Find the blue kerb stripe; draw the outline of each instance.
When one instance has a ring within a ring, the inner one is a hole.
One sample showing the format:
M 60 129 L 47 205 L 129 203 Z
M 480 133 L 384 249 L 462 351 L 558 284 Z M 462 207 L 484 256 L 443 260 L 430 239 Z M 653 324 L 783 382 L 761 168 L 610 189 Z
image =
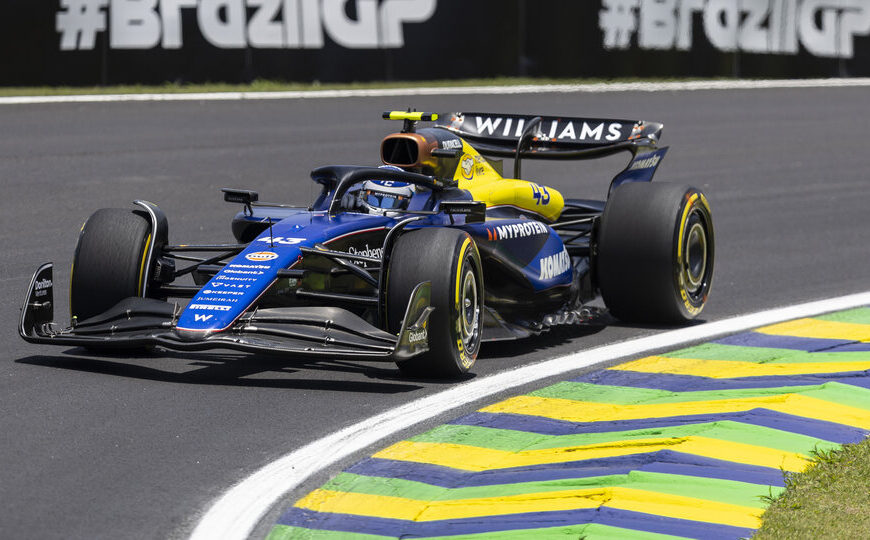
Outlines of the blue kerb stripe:
M 870 389 L 870 379 L 865 371 L 813 374 L 790 376 L 766 376 L 725 379 L 703 377 L 690 375 L 651 373 L 613 369 L 587 373 L 571 381 L 601 385 L 645 388 L 679 392 L 726 390 L 820 385 L 829 382 L 835 382 Z
M 864 439 L 870 431 L 851 426 L 797 416 L 759 408 L 746 411 L 717 414 L 693 415 L 670 417 L 581 423 L 531 416 L 511 414 L 476 412 L 451 421 L 451 424 L 467 425 L 536 433 L 556 436 L 583 433 L 605 433 L 658 428 L 725 421 L 731 421 L 759 426 L 808 436 L 841 444 L 856 443 Z
M 722 338 L 712 342 L 718 344 L 750 347 L 771 348 L 788 349 L 812 352 L 832 352 L 833 348 L 845 345 L 854 344 L 853 340 L 811 338 L 777 335 L 772 335 L 755 332 L 748 332 Z
M 592 523 L 635 530 L 695 538 L 714 539 L 733 539 L 749 537 L 755 529 L 729 526 L 697 521 L 668 518 L 650 514 L 607 508 L 516 514 L 424 522 L 418 522 L 344 514 L 322 513 L 293 507 L 279 518 L 278 524 L 311 529 L 401 537 L 420 537 L 444 536 L 530 529 Z
M 365 459 L 353 465 L 345 472 L 366 476 L 403 479 L 447 488 L 498 485 L 626 474 L 632 471 L 643 471 L 685 475 L 706 478 L 727 480 L 782 487 L 784 483 L 782 470 L 690 455 L 669 450 L 661 451 L 578 461 L 537 465 L 478 472 L 471 472 L 438 465 L 376 458 Z

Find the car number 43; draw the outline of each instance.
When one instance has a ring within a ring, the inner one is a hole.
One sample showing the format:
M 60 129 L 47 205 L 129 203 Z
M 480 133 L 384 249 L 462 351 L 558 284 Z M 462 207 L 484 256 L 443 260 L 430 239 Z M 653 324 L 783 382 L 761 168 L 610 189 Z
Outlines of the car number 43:
M 536 205 L 547 205 L 550 200 L 550 195 L 546 187 L 531 183 L 531 188 L 533 193 L 533 197 L 536 201 Z

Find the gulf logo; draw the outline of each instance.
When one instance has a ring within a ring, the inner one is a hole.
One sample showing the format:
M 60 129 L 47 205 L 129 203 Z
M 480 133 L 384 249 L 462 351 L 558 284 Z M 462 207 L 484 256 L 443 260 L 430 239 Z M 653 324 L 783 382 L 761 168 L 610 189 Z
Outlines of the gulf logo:
M 276 253 L 267 251 L 262 251 L 258 252 L 250 253 L 245 256 L 246 260 L 257 262 L 268 261 L 276 259 L 278 256 Z

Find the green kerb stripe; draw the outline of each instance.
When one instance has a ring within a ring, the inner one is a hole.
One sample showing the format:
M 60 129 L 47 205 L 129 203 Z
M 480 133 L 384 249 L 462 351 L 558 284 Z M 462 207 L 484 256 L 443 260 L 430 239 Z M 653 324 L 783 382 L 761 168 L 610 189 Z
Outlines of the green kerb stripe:
M 859 324 L 870 324 L 870 307 L 861 307 L 840 312 L 814 317 L 816 319 L 835 322 L 839 322 Z
M 819 385 L 765 388 L 731 389 L 709 391 L 675 392 L 653 389 L 599 385 L 565 381 L 531 393 L 532 396 L 621 405 L 639 405 L 658 404 L 765 397 L 793 393 L 808 396 L 838 404 L 870 410 L 870 390 L 864 388 L 833 382 L 829 382 Z
M 586 540 L 668 540 L 684 538 L 674 536 L 634 530 L 615 527 L 593 523 L 582 525 L 571 525 L 559 527 L 492 532 L 464 535 L 429 537 L 429 540 L 562 540 L 570 539 L 575 540 L 581 539 Z
M 762 364 L 818 363 L 825 362 L 845 362 L 870 360 L 870 351 L 834 352 L 812 352 L 784 349 L 750 347 L 710 343 L 658 355 L 667 358 L 707 360 L 740 361 Z
M 640 439 L 661 439 L 697 436 L 798 453 L 807 455 L 815 449 L 837 449 L 838 444 L 820 439 L 766 427 L 732 421 L 683 425 L 607 433 L 586 433 L 566 435 L 545 435 L 527 432 L 467 425 L 442 425 L 409 440 L 416 442 L 456 444 L 512 452 L 582 446 Z
M 592 488 L 623 487 L 657 493 L 675 495 L 762 509 L 767 506 L 761 498 L 778 495 L 783 489 L 768 486 L 727 480 L 640 471 L 633 471 L 627 474 L 485 486 L 448 488 L 402 479 L 364 476 L 348 473 L 341 473 L 321 488 L 333 491 L 395 497 L 420 501 L 441 501 L 512 496 Z

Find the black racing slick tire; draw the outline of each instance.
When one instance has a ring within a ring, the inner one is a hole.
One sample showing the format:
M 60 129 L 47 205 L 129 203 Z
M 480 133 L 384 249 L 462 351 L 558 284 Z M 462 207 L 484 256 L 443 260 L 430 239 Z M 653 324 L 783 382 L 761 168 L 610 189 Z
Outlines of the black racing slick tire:
M 484 283 L 480 256 L 475 243 L 467 232 L 448 228 L 427 228 L 403 234 L 397 241 L 390 257 L 387 285 L 387 314 L 389 331 L 398 334 L 411 294 L 418 283 L 425 281 L 431 282 L 431 306 L 435 308 L 428 320 L 428 337 L 429 351 L 413 358 L 397 363 L 400 370 L 407 375 L 431 378 L 456 378 L 469 371 L 475 362 L 480 348 L 483 317 Z
M 687 322 L 700 314 L 706 303 L 712 285 L 715 248 L 713 223 L 709 205 L 703 193 L 694 187 L 663 183 L 629 183 L 616 188 L 609 197 L 602 216 L 597 240 L 596 277 L 603 299 L 611 314 L 623 321 L 662 324 Z
M 145 268 L 147 255 L 152 238 L 150 222 L 143 212 L 123 209 L 100 209 L 90 216 L 82 227 L 74 255 L 70 286 L 70 314 L 79 321 L 84 320 L 104 312 L 126 298 L 144 295 L 149 269 Z

